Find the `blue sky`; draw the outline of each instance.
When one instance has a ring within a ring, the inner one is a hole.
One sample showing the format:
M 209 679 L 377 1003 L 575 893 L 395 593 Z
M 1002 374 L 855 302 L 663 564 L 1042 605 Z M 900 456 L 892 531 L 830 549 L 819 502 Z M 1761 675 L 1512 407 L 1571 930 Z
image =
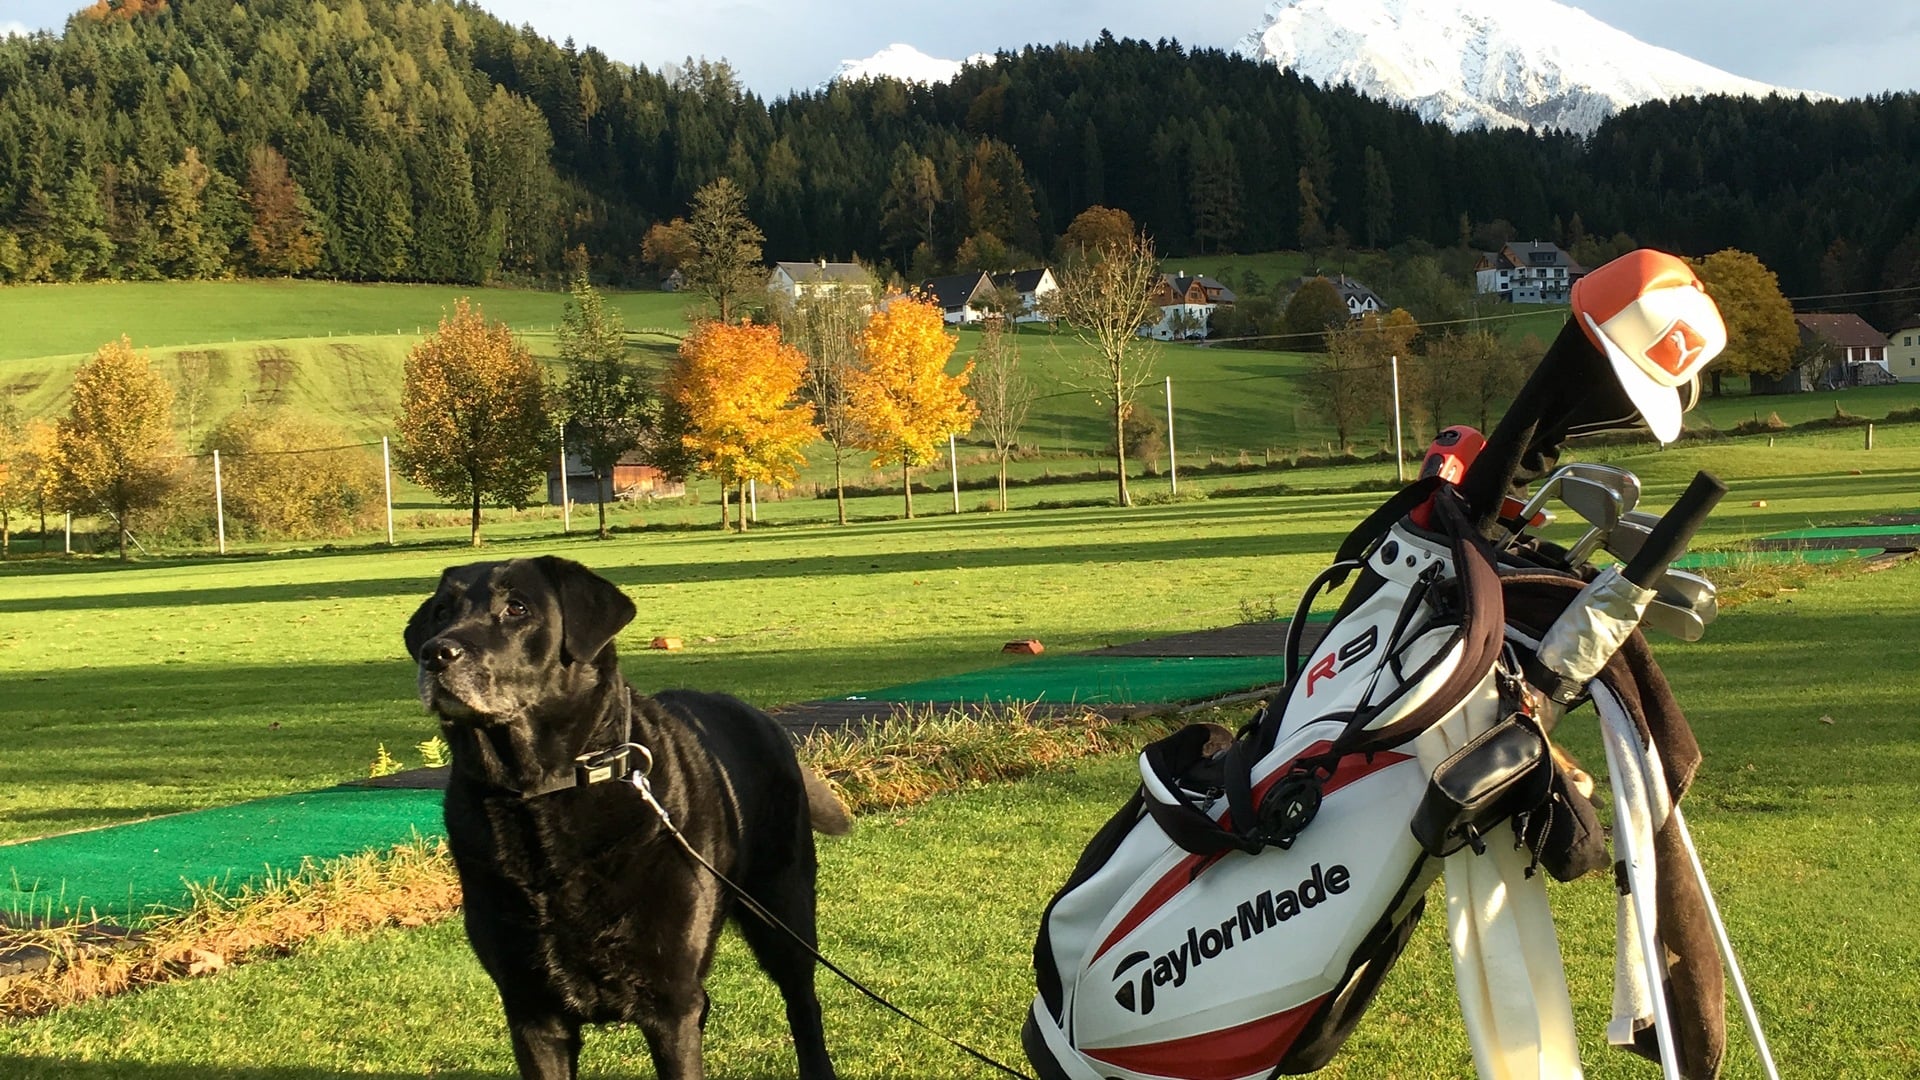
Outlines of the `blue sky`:
M 1106 27 L 1117 35 L 1153 39 L 1170 36 L 1190 45 L 1229 47 L 1261 23 L 1268 0 L 1219 0 L 1207 5 L 1179 5 L 1160 0 L 1086 0 L 1072 5 L 1027 0 L 973 0 L 965 4 L 811 0 L 480 0 L 482 6 L 514 24 L 530 23 L 545 36 L 594 45 L 616 59 L 656 68 L 693 56 L 728 59 L 748 86 L 768 98 L 823 82 L 844 59 L 866 57 L 897 41 L 949 60 L 1029 43 L 1084 42 Z M 1632 35 L 1743 76 L 1791 88 L 1853 96 L 1920 88 L 1920 5 L 1910 0 L 1858 0 L 1840 9 L 1804 0 L 1660 0 L 1564 0 Z M 58 28 L 81 0 L 0 0 L 0 29 Z

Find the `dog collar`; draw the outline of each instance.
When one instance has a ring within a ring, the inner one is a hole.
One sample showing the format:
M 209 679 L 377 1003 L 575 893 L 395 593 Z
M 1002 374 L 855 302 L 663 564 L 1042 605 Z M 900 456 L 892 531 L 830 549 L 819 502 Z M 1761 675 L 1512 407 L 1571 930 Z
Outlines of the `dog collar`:
M 533 790 L 506 788 L 504 792 L 524 802 L 561 791 L 608 781 L 637 782 L 649 774 L 653 765 L 653 755 L 646 746 L 634 740 L 632 717 L 632 689 L 628 686 L 624 704 L 621 741 L 610 747 L 585 753 L 574 758 L 572 772 L 555 782 Z

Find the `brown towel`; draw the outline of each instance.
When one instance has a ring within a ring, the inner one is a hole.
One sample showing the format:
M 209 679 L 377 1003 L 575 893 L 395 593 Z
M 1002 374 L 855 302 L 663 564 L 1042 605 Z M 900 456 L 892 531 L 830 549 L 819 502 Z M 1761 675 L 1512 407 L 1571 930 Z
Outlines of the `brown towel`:
M 1718 1073 L 1726 1042 L 1724 977 L 1703 894 L 1672 816 L 1656 833 L 1654 854 L 1658 881 L 1658 935 L 1667 952 L 1666 996 L 1677 1034 L 1676 1051 L 1686 1080 L 1712 1080 Z M 1659 754 L 1671 798 L 1677 806 L 1696 775 L 1702 759 L 1698 744 L 1642 633 L 1635 631 L 1599 676 L 1627 708 L 1642 736 Z M 1526 573 L 1503 576 L 1508 622 L 1538 638 L 1582 588 L 1583 581 L 1565 575 Z M 1657 1062 L 1657 1034 L 1650 1028 L 1640 1031 L 1632 1050 Z

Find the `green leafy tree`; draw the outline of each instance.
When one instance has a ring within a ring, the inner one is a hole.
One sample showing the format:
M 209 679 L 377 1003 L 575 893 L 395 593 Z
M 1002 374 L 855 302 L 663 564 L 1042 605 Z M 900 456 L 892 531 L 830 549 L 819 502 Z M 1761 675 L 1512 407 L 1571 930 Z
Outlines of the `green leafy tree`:
M 118 528 L 118 552 L 124 561 L 136 513 L 156 507 L 177 484 L 178 449 L 171 427 L 173 389 L 142 354 L 135 351 L 126 337 L 102 346 L 74 375 L 69 413 L 57 423 L 57 464 L 63 503 L 76 510 L 100 510 L 110 515 Z
M 491 323 L 463 297 L 435 330 L 409 351 L 404 370 L 397 454 L 399 468 L 412 479 L 443 498 L 460 500 L 470 507 L 470 540 L 477 548 L 481 542 L 481 508 L 484 501 L 520 509 L 530 504 L 547 467 L 552 429 L 543 370 L 504 323 Z
M 1323 277 L 1314 277 L 1301 284 L 1284 308 L 1283 321 L 1289 333 L 1294 336 L 1293 346 L 1307 351 L 1329 347 L 1329 331 L 1343 327 L 1350 321 L 1349 309 L 1332 282 Z
M 745 193 L 730 179 L 722 175 L 695 193 L 687 222 L 694 253 L 680 265 L 688 290 L 706 298 L 722 323 L 733 323 L 742 313 L 748 299 L 764 296 L 766 272 L 762 260 L 763 234 L 745 214 Z
M 568 449 L 580 457 L 595 477 L 599 537 L 607 537 L 606 510 L 603 494 L 620 458 L 639 448 L 651 429 L 651 396 L 641 373 L 627 362 L 626 328 L 618 311 L 607 308 L 602 297 L 582 273 L 574 279 L 570 298 L 557 332 L 559 353 L 567 372 L 560 394 Z

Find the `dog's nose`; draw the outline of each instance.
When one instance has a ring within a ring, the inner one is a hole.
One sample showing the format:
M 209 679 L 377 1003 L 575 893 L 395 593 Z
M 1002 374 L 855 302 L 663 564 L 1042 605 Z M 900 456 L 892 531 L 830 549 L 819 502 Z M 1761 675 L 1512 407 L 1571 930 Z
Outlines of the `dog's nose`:
M 463 650 L 457 643 L 447 638 L 442 637 L 430 640 L 422 647 L 419 658 L 421 665 L 428 671 L 436 674 L 444 671 L 462 655 Z

